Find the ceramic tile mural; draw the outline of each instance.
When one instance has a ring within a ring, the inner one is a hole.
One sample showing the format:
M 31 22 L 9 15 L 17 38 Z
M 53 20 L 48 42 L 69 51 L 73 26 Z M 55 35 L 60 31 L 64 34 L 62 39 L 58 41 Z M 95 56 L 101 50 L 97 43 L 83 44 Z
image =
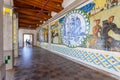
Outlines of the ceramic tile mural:
M 93 2 L 91 2 L 81 7 L 78 7 L 70 11 L 62 17 L 58 19 L 51 22 L 50 21 L 51 29 L 51 41 L 52 45 L 51 46 L 51 50 L 56 51 L 67 56 L 77 59 L 82 62 L 91 66 L 93 66 L 99 68 L 112 74 L 114 74 L 118 76 L 120 75 L 120 54 L 119 56 L 120 48 L 120 23 L 119 25 L 120 17 L 119 13 L 120 11 L 120 0 L 93 0 Z M 98 52 L 95 51 L 98 50 Z M 87 50 L 90 49 L 89 51 Z M 92 53 L 91 51 L 92 49 Z
M 43 42 L 39 44 L 41 45 L 40 46 L 44 48 L 48 48 L 48 43 Z
M 40 44 L 37 45 L 40 46 L 44 48 L 48 48 L 48 25 L 44 26 L 39 29 L 39 38 L 38 36 Z
M 120 5 L 119 7 L 120 1 L 118 0 L 95 0 L 94 3 L 95 4 L 94 8 L 90 11 L 87 13 L 89 13 L 90 23 L 90 34 L 86 44 L 86 47 L 96 49 L 111 51 L 115 51 L 120 52 L 120 28 L 119 19 L 119 15 Z
M 48 42 L 48 25 L 45 26 L 44 25 L 41 29 L 40 27 L 40 33 L 39 31 L 40 35 L 39 33 L 40 37 L 40 42 Z
M 63 17 L 52 22 L 51 25 L 52 43 L 56 43 L 68 45 L 66 46 L 70 47 L 80 47 L 96 49 L 103 50 L 119 52 L 120 50 L 120 31 L 119 16 L 119 12 L 120 8 L 119 3 L 120 1 L 118 0 L 113 1 L 107 0 L 96 0 L 90 3 L 85 5 L 85 6 L 78 8 L 75 9 L 70 11 Z M 55 36 L 56 35 L 58 36 Z
M 106 53 L 106 52 L 105 50 L 103 54 L 101 54 L 101 52 L 96 53 L 91 50 L 88 51 L 81 48 L 82 49 L 76 49 L 78 48 L 73 49 L 65 46 L 59 45 L 52 45 L 51 48 L 53 51 L 56 51 L 63 55 L 65 55 L 69 57 L 73 57 L 74 59 L 78 59 L 77 60 L 90 65 L 91 66 L 96 67 L 100 69 L 104 70 L 112 74 L 119 76 L 120 74 L 120 55 L 118 59 L 118 56 L 110 55 Z
M 60 39 L 59 40 L 60 36 L 59 28 L 60 26 L 59 27 L 59 22 L 60 21 L 56 20 L 52 22 L 51 23 L 51 43 L 57 44 L 61 42 L 59 41 Z
M 88 16 L 84 11 L 78 10 L 73 10 L 66 15 L 61 27 L 62 40 L 64 44 L 68 46 L 69 47 L 76 47 L 77 45 L 77 47 L 81 45 L 82 44 L 84 44 L 87 38 L 89 31 L 90 27 L 88 26 L 90 25 Z
M 40 42 L 43 42 L 44 40 L 43 30 L 44 29 L 40 28 L 39 35 L 38 37 Z

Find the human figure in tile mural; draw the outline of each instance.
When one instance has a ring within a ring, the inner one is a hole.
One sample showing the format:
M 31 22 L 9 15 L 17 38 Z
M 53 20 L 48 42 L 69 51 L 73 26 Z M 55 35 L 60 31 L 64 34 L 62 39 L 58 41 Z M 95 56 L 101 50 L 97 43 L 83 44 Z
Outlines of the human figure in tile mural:
M 107 3 L 106 2 L 107 8 L 108 8 L 118 5 L 119 1 L 117 0 L 108 0 L 106 1 Z
M 113 40 L 115 40 L 111 37 L 108 37 L 106 47 L 107 45 L 108 50 L 113 51 L 111 50 L 115 50 L 114 49 L 113 45 L 114 46 Z
M 107 40 L 108 44 L 106 45 L 109 51 L 116 51 L 120 52 L 120 41 L 113 39 L 115 38 L 110 37 L 109 36 Z
M 112 6 L 118 5 L 118 0 L 112 0 L 111 3 Z
M 51 43 L 53 43 L 53 39 L 54 37 L 55 31 L 51 31 Z
M 114 16 L 110 16 L 108 19 L 108 20 L 103 21 L 103 26 L 101 30 L 101 40 L 105 40 L 104 41 L 105 46 L 104 47 L 107 51 L 109 48 L 107 45 L 109 44 L 109 40 L 108 40 L 110 36 L 108 34 L 109 31 L 111 30 L 117 34 L 120 34 L 120 27 L 119 29 L 115 23 L 113 23 L 114 19 Z
M 98 33 L 100 33 L 101 29 L 100 23 L 100 19 L 95 19 L 97 20 L 94 20 L 96 25 L 94 26 L 92 30 L 93 34 L 93 39 L 94 37 L 93 41 L 92 48 L 96 48 L 95 45 L 96 41 L 97 43 L 98 37 Z
M 74 34 L 75 34 L 79 35 L 81 31 L 81 22 L 79 18 L 77 17 L 75 17 L 75 23 Z

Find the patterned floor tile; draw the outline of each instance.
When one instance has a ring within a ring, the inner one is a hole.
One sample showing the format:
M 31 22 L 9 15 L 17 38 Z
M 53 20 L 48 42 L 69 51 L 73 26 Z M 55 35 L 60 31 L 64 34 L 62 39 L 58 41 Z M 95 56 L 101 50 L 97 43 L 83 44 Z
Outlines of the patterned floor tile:
M 15 69 L 15 75 L 14 73 L 15 80 L 117 80 L 104 74 L 102 74 L 98 72 L 83 66 L 79 64 L 73 62 L 62 57 L 50 52 L 40 48 L 23 47 L 25 48 L 21 49 L 20 48 L 19 54 L 20 52 L 20 57 L 17 61 L 16 67 L 17 66 Z

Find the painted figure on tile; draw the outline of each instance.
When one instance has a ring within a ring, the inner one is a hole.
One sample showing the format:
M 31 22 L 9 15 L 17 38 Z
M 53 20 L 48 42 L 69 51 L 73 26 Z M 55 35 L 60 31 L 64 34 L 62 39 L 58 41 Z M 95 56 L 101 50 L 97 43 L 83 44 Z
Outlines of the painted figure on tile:
M 111 4 L 113 5 L 111 6 L 118 5 L 118 0 L 112 0 Z
M 44 29 L 44 41 L 47 42 L 48 42 L 48 29 Z
M 43 42 L 44 40 L 43 29 L 44 28 L 41 28 L 39 34 L 39 38 L 40 42 Z
M 109 51 L 115 50 L 114 49 L 114 48 L 113 45 L 114 47 L 113 38 L 112 37 L 108 37 L 106 46 Z
M 120 34 L 120 27 L 119 29 L 115 23 L 113 23 L 114 19 L 114 16 L 110 16 L 108 19 L 108 20 L 103 21 L 103 26 L 101 30 L 101 39 L 104 40 L 105 45 L 105 49 L 109 49 L 108 48 L 106 45 L 108 44 L 108 36 L 109 38 L 108 32 L 111 30 L 117 34 Z
M 92 48 L 96 48 L 95 45 L 96 41 L 97 43 L 98 37 L 98 33 L 102 32 L 101 31 L 100 20 L 101 19 L 98 19 L 94 20 L 96 25 L 94 26 L 92 30 L 93 34 L 93 38 L 94 38 L 92 46 Z
M 120 1 L 116 0 L 107 0 L 107 8 L 108 8 L 118 5 L 118 2 Z
M 72 37 L 76 35 L 74 35 L 75 24 L 75 20 L 74 16 L 71 16 L 71 17 L 69 25 L 70 27 L 68 32 Z
M 53 43 L 54 43 L 58 44 L 59 42 L 58 32 L 57 34 L 56 32 L 53 39 Z
M 36 38 L 37 36 L 37 40 L 38 42 L 40 38 L 39 37 L 39 33 L 35 34 L 37 35 Z
M 81 24 L 80 18 L 76 17 L 75 18 L 75 26 L 74 30 L 75 28 L 74 33 L 75 35 L 79 35 L 81 32 L 81 27 L 82 29 Z
M 53 39 L 54 37 L 55 31 L 51 31 L 51 43 L 53 43 Z
M 66 19 L 64 19 L 63 26 L 62 24 L 63 28 L 64 31 L 63 32 L 64 36 L 68 35 L 67 34 L 66 28 L 66 24 L 64 23 L 66 23 Z
M 59 28 L 59 21 L 57 20 L 51 23 L 51 43 L 59 43 L 58 39 L 59 41 L 59 33 L 58 28 L 59 30 L 58 26 Z M 64 27 L 65 29 L 65 24 Z M 65 34 L 65 33 L 64 32 L 64 34 Z
M 109 37 L 108 36 L 106 47 L 107 45 L 108 50 L 111 51 L 116 51 L 120 52 L 120 41 L 113 39 L 115 38 Z
M 87 14 L 78 10 L 74 10 L 76 11 L 72 11 L 72 14 L 67 15 L 64 21 L 61 29 L 62 33 L 62 35 L 63 39 L 62 39 L 65 44 L 69 46 L 73 46 L 71 47 L 75 46 L 79 46 L 77 45 L 83 44 L 83 39 L 86 39 L 87 38 L 85 34 L 88 34 L 89 32 L 89 24 L 88 26 L 89 22 L 87 21 L 89 21 L 87 17 L 86 18 Z M 82 14 L 83 13 L 85 14 Z
M 71 33 L 70 32 L 71 36 L 78 36 L 81 31 L 81 23 L 80 19 L 76 16 L 77 17 L 71 16 L 70 23 L 69 22 L 70 26 L 70 30 L 69 30 Z

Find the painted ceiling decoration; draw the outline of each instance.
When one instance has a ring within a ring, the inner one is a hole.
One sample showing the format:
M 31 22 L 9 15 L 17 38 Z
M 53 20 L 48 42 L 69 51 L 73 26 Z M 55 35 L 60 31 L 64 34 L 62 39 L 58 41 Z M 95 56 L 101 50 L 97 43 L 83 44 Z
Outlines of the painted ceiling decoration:
M 14 7 L 14 12 L 18 13 L 19 23 L 19 28 L 25 28 L 36 29 L 39 25 L 37 24 L 43 24 L 44 21 L 46 21 L 52 17 L 51 14 L 51 12 L 55 12 L 57 13 L 61 11 L 62 9 L 63 11 L 62 2 L 63 4 L 63 0 L 14 0 L 14 4 L 13 9 Z

